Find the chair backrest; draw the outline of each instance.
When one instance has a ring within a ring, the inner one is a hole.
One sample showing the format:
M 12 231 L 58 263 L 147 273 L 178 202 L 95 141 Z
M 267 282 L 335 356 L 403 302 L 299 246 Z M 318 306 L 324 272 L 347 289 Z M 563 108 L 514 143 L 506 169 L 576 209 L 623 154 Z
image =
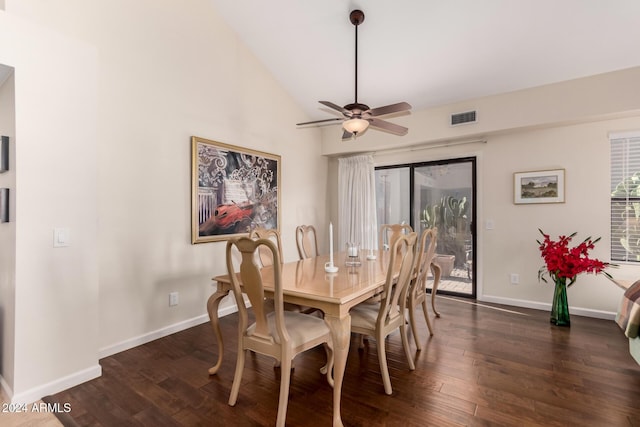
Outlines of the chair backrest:
M 414 275 L 415 279 L 412 284 L 411 292 L 416 296 L 425 293 L 426 287 L 426 282 L 430 267 L 435 255 L 437 243 L 437 228 L 426 228 L 422 233 L 420 237 L 419 246 L 416 254 L 415 271 Z
M 379 238 L 379 250 L 384 250 L 384 247 L 391 248 L 398 237 L 414 232 L 412 228 L 409 224 L 385 224 L 381 225 L 380 233 Z
M 300 259 L 312 258 L 318 256 L 319 254 L 317 242 L 317 236 L 316 229 L 311 225 L 301 225 L 296 228 L 296 243 Z
M 275 229 L 256 228 L 251 231 L 248 238 L 255 239 L 267 239 L 272 241 L 276 246 L 280 262 L 283 262 L 283 258 L 281 238 L 280 233 Z M 274 259 L 268 249 L 264 247 L 259 247 L 257 256 L 263 266 L 269 266 L 274 264 Z
M 379 328 L 398 320 L 401 315 L 404 318 L 408 290 L 414 268 L 415 254 L 415 248 L 417 237 L 416 232 L 412 232 L 406 235 L 399 235 L 390 250 L 389 255 L 389 262 L 386 281 L 384 287 L 383 297 L 381 302 L 377 320 L 377 327 Z
M 239 313 L 239 330 L 241 339 L 250 339 L 254 344 L 258 343 L 263 354 L 277 355 L 280 347 L 290 341 L 284 322 L 284 311 L 281 266 L 278 247 L 270 240 L 263 238 L 255 240 L 248 237 L 240 237 L 228 241 L 226 248 L 227 269 L 232 285 Z M 263 281 L 274 285 L 273 307 L 276 318 L 276 328 L 277 336 L 272 335 L 268 327 L 267 315 L 272 311 L 271 304 L 266 301 L 263 285 Z M 274 265 L 271 269 L 265 269 L 256 263 L 256 255 L 261 248 L 269 253 Z M 248 296 L 255 318 L 255 328 L 250 331 L 248 329 L 248 313 L 243 296 L 243 292 Z M 242 256 L 238 273 L 235 268 L 232 259 L 232 251 L 234 246 Z M 244 284 L 242 289 L 240 283 Z

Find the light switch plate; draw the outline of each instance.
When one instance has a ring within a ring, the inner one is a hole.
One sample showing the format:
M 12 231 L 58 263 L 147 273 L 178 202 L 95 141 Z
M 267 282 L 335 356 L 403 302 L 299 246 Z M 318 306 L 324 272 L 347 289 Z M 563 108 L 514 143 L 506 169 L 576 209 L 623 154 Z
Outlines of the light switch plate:
M 70 230 L 67 228 L 54 228 L 54 236 L 53 247 L 68 247 L 70 244 Z

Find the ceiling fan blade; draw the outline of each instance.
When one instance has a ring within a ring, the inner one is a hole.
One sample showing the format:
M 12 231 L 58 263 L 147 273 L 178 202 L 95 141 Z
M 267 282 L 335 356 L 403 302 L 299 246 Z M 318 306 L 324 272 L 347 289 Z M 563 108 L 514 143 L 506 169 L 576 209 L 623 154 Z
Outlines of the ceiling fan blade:
M 343 141 L 352 139 L 353 138 L 353 134 L 345 130 L 344 129 L 342 139 Z
M 333 103 L 328 101 L 318 101 L 322 104 L 333 109 L 338 111 L 343 114 L 347 115 L 351 113 L 349 110 L 344 109 L 344 108 Z
M 326 119 L 313 121 L 298 123 L 295 125 L 300 126 L 318 124 L 338 124 L 338 122 L 341 122 L 345 119 L 341 118 L 332 118 L 330 119 Z
M 386 121 L 376 118 L 372 118 L 367 120 L 370 122 L 370 126 L 398 135 L 403 136 L 407 134 L 408 128 Z
M 411 105 L 405 102 L 398 103 L 385 106 L 372 109 L 368 112 L 372 116 L 380 116 L 398 112 L 410 110 L 412 108 Z

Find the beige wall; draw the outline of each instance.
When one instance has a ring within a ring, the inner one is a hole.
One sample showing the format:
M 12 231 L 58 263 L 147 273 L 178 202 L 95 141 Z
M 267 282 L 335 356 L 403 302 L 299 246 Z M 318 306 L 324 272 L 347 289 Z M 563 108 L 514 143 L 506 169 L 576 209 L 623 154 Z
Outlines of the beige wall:
M 96 147 L 96 50 L 84 44 L 31 24 L 6 12 L 0 12 L 0 63 L 15 68 L 14 81 L 15 105 L 2 96 L 3 111 L 12 110 L 15 123 L 12 133 L 11 173 L 15 178 L 8 183 L 11 192 L 12 212 L 11 224 L 2 224 L 2 233 L 13 234 L 9 244 L 3 240 L 2 251 L 14 254 L 13 265 L 3 265 L 3 295 L 10 298 L 1 302 L 3 313 L 13 313 L 13 318 L 3 324 L 2 373 L 3 384 L 18 402 L 38 399 L 42 392 L 60 390 L 76 382 L 99 375 L 98 354 L 98 277 L 96 244 L 97 234 Z M 53 248 L 53 231 L 56 226 L 70 229 L 71 247 Z
M 67 221 L 72 212 L 58 217 L 54 224 L 72 227 L 72 251 L 85 249 L 92 261 L 77 258 L 70 273 L 84 274 L 95 267 L 95 276 L 87 285 L 96 294 L 79 299 L 74 293 L 56 294 L 49 278 L 36 286 L 46 297 L 41 301 L 50 305 L 48 322 L 43 321 L 26 302 L 39 295 L 16 296 L 17 331 L 22 324 L 27 340 L 47 334 L 36 332 L 48 324 L 62 329 L 61 319 L 73 319 L 75 330 L 89 324 L 94 330 L 85 332 L 86 347 L 92 349 L 94 365 L 99 358 L 206 320 L 206 300 L 214 290 L 211 277 L 224 273 L 224 242 L 191 245 L 190 235 L 190 139 L 192 135 L 282 155 L 282 232 L 285 260 L 297 259 L 294 237 L 295 225 L 308 222 L 324 230 L 328 217 L 326 203 L 327 161 L 320 153 L 320 131 L 297 131 L 291 118 L 301 116 L 300 109 L 214 12 L 208 0 L 191 0 L 188 5 L 176 0 L 112 1 L 108 2 L 19 0 L 6 0 L 6 20 L 23 19 L 33 24 L 35 28 L 0 37 L 0 45 L 11 40 L 13 50 L 23 46 L 23 38 L 39 37 L 44 28 L 94 50 L 98 62 L 93 107 L 98 118 L 89 124 L 95 134 L 82 142 L 94 150 L 94 162 L 85 164 L 84 151 L 56 155 L 59 167 L 92 167 L 81 174 L 74 174 L 75 181 L 95 184 L 86 201 L 95 214 L 87 218 L 96 228 L 87 249 L 80 245 L 77 227 Z M 61 85 L 72 85 L 80 70 L 64 75 L 79 59 L 63 57 L 64 65 L 47 55 L 34 59 L 44 77 L 36 86 L 39 93 L 25 94 L 16 89 L 16 105 L 41 93 L 47 98 L 57 95 L 58 105 L 47 102 L 41 110 L 56 108 L 62 115 L 75 114 L 75 90 L 63 97 Z M 63 339 L 51 344 L 48 339 L 42 344 L 32 343 L 24 364 L 43 366 L 31 375 L 16 370 L 15 383 L 29 376 L 29 382 L 12 390 L 16 393 L 31 391 L 30 396 L 52 391 L 55 385 L 67 383 L 57 365 L 72 364 L 45 352 L 44 344 L 59 347 L 60 354 L 72 359 Z M 41 125 L 39 116 L 30 121 L 38 124 L 38 139 L 18 154 L 27 165 L 31 154 L 46 147 L 47 155 L 75 124 L 63 121 L 54 129 Z M 18 242 L 26 248 L 38 242 L 51 247 L 52 225 L 41 226 L 23 210 L 18 211 L 28 218 L 29 238 L 22 240 L 18 229 Z M 47 276 L 59 269 L 58 263 L 35 263 L 32 257 L 29 276 Z M 52 165 L 46 167 L 46 176 L 27 166 L 35 182 L 59 184 L 50 175 Z M 179 292 L 179 306 L 168 307 L 168 292 Z M 230 298 L 221 304 L 222 315 L 235 309 Z M 33 279 L 16 275 L 17 290 Z M 16 350 L 16 360 L 22 356 L 18 341 L 15 347 L 3 349 L 4 354 Z M 49 202 L 63 209 L 68 200 L 61 197 Z M 40 133 L 56 134 L 51 140 Z M 22 67 L 16 66 L 17 81 Z M 83 122 L 86 114 L 76 116 Z M 75 364 L 77 372 L 85 368 Z
M 640 99 L 637 88 L 640 77 L 640 66 L 618 71 L 489 97 L 473 99 L 464 102 L 416 112 L 390 120 L 409 128 L 408 134 L 402 137 L 392 136 L 384 132 L 372 131 L 354 141 L 342 142 L 340 138 L 341 132 L 338 126 L 323 127 L 323 155 L 342 155 L 355 152 L 391 150 L 430 143 L 434 144 L 458 140 L 470 140 L 485 136 L 566 124 L 582 123 L 624 116 L 638 116 L 640 112 Z M 450 127 L 450 114 L 477 110 L 477 123 Z
M 542 263 L 536 242 L 539 227 L 551 235 L 569 234 L 577 230 L 576 244 L 588 236 L 602 237 L 593 255 L 608 261 L 610 243 L 609 220 L 609 132 L 640 130 L 640 100 L 635 89 L 640 78 L 640 67 L 616 72 L 467 102 L 419 112 L 392 121 L 409 126 L 408 136 L 396 137 L 373 131 L 355 141 L 339 143 L 339 129 L 328 128 L 323 131 L 323 152 L 335 156 L 370 150 L 374 151 L 376 166 L 471 156 L 478 158 L 478 248 L 478 299 L 547 310 L 553 294 L 552 286 L 537 282 L 537 272 Z M 513 172 L 565 168 L 566 176 L 566 203 L 551 205 L 513 205 Z M 583 275 L 569 291 L 569 302 L 573 313 L 613 319 L 623 292 L 603 276 Z M 478 112 L 478 123 L 452 128 L 448 124 L 449 114 L 475 108 Z M 640 267 L 626 265 L 610 272 L 617 278 L 634 281 L 640 274 Z M 438 145 L 475 140 L 487 142 L 432 148 Z M 509 273 L 519 273 L 520 285 L 510 285 Z M 486 219 L 495 222 L 495 230 L 485 230 Z

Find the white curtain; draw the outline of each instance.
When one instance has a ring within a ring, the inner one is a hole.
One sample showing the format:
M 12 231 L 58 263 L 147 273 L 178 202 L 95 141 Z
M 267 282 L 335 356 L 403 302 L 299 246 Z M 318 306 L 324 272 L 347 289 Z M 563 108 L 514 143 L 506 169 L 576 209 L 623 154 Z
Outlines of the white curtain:
M 346 243 L 354 243 L 365 249 L 377 249 L 378 244 L 377 237 L 377 225 L 375 179 L 373 155 L 360 155 L 339 159 L 338 179 L 339 195 L 338 203 L 339 217 L 338 250 L 345 250 Z

